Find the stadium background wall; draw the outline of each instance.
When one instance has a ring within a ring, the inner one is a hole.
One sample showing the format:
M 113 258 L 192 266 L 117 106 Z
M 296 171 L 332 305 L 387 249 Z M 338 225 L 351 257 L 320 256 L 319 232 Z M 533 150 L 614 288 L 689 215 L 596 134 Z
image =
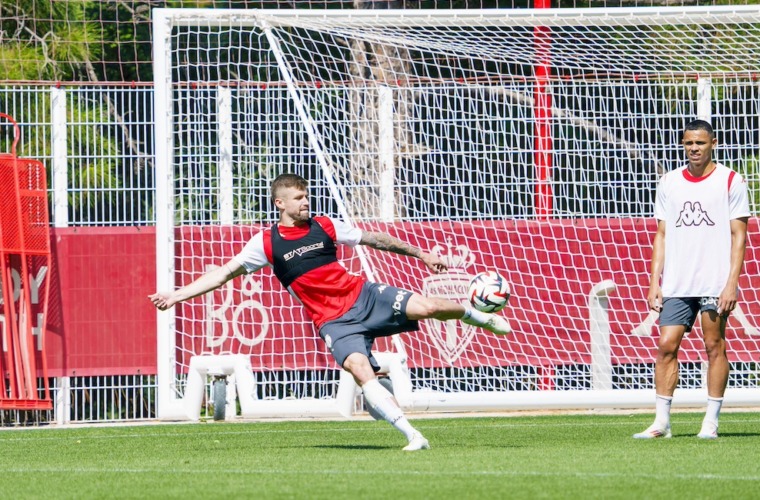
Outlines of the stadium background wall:
M 155 229 L 150 227 L 53 228 L 53 270 L 47 277 L 53 280 L 48 326 L 45 338 L 50 377 L 64 377 L 110 375 L 148 375 L 156 373 L 156 311 L 145 297 L 155 289 Z M 514 290 L 514 299 L 509 312 L 516 330 L 510 341 L 513 357 L 502 360 L 504 365 L 520 365 L 523 356 L 519 346 L 531 344 L 539 337 L 551 362 L 587 363 L 588 328 L 582 311 L 590 290 L 572 289 L 580 282 L 613 279 L 617 286 L 610 298 L 610 316 L 613 358 L 618 363 L 638 363 L 651 358 L 656 346 L 655 326 L 651 336 L 635 336 L 630 333 L 646 316 L 644 273 L 622 268 L 633 251 L 645 258 L 649 255 L 653 221 L 641 219 L 601 219 L 587 222 L 604 241 L 568 252 L 546 247 L 542 242 L 557 241 L 557 224 L 569 231 L 583 230 L 583 222 L 576 221 L 541 224 L 506 221 L 501 224 L 523 225 L 524 230 L 511 232 L 522 240 L 519 248 L 533 248 L 538 255 L 530 260 L 514 253 L 509 241 L 502 242 L 501 252 L 512 270 L 531 273 L 539 280 L 555 282 L 553 286 L 541 286 L 563 296 L 551 296 L 526 304 L 520 302 L 521 290 Z M 262 359 L 264 354 L 282 369 L 299 369 L 299 358 L 292 355 L 288 343 L 290 337 L 303 337 L 303 317 L 291 325 L 277 318 L 277 306 L 292 300 L 282 291 L 278 295 L 261 294 L 262 304 L 273 317 L 267 339 L 250 350 L 253 359 Z M 754 240 L 749 243 L 746 269 L 741 284 L 746 293 L 755 294 L 748 281 L 759 274 L 760 244 Z M 760 339 L 749 338 L 736 320 L 731 319 L 728 330 L 729 354 L 732 361 L 755 361 L 739 357 L 731 348 L 732 340 L 740 338 L 744 344 L 754 343 L 753 353 L 760 351 Z M 699 361 L 700 344 L 698 330 L 684 341 L 684 361 Z M 207 265 L 219 265 L 233 255 L 218 255 L 213 259 L 202 258 L 202 249 L 197 249 L 199 257 L 186 264 L 200 270 Z M 751 325 L 760 325 L 760 312 L 757 297 L 745 297 L 742 303 L 752 305 L 744 311 Z M 466 350 L 451 366 L 477 365 L 479 352 Z M 269 270 L 265 270 L 253 276 L 264 288 L 273 287 L 280 289 Z M 322 354 L 321 359 L 326 369 L 335 369 L 334 363 L 314 333 L 314 349 Z M 478 331 L 483 338 L 473 344 L 481 347 L 502 340 Z M 553 318 L 552 335 L 534 330 L 546 322 L 546 318 Z M 551 359 L 552 353 L 574 353 L 581 359 Z M 222 321 L 233 321 L 231 314 L 224 319 L 216 318 L 213 335 L 220 335 Z M 473 237 L 486 234 L 490 228 L 481 225 L 473 228 Z M 229 336 L 220 348 L 233 350 L 234 336 Z M 758 232 L 758 220 L 753 218 L 750 225 L 750 233 Z M 580 280 L 567 273 L 586 273 L 590 276 Z M 521 269 L 538 262 L 542 262 L 541 269 Z M 421 336 L 405 338 L 405 342 L 420 342 Z M 418 367 L 422 361 L 411 358 L 410 367 Z M 233 229 L 255 232 L 259 226 Z M 598 248 L 605 248 L 605 258 L 598 258 Z M 198 227 L 179 229 L 183 231 L 203 231 Z M 204 322 L 199 322 L 187 328 L 203 328 Z M 573 349 L 562 348 L 563 343 L 574 343 Z M 551 231 L 554 239 L 545 237 L 545 231 Z M 231 253 L 237 249 L 224 245 Z M 615 348 L 625 344 L 625 350 Z

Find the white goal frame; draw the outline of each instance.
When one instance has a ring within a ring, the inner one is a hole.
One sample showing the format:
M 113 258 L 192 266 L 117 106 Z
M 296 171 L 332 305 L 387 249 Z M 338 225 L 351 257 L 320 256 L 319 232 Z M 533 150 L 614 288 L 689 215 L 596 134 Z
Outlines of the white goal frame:
M 551 19 L 573 20 L 576 25 L 633 24 L 664 24 L 703 14 L 729 18 L 760 13 L 760 6 L 721 6 L 710 7 L 519 10 L 396 10 L 366 11 L 170 9 L 153 9 L 153 36 L 155 95 L 156 217 L 156 274 L 158 290 L 170 290 L 175 288 L 174 161 L 174 123 L 172 113 L 173 85 L 171 67 L 171 32 L 178 26 L 224 26 L 251 27 L 261 30 L 269 42 L 312 148 L 319 161 L 341 214 L 347 214 L 341 195 L 341 187 L 332 181 L 331 165 L 325 158 L 311 121 L 299 98 L 288 64 L 279 52 L 277 39 L 270 33 L 273 26 L 288 26 L 291 20 L 301 18 L 322 19 L 349 24 L 357 20 L 367 25 L 384 25 L 435 20 L 437 25 L 461 26 L 480 23 L 485 19 L 492 25 L 541 27 Z M 604 343 L 609 334 L 607 295 L 616 289 L 614 282 L 601 282 L 589 292 L 587 317 L 592 340 L 593 372 L 596 390 L 442 392 L 413 390 L 402 345 L 395 343 L 396 353 L 377 353 L 383 369 L 391 374 L 395 394 L 403 409 L 414 412 L 616 408 L 646 408 L 654 406 L 654 389 L 610 390 L 604 383 L 610 379 L 610 360 Z M 184 397 L 180 397 L 176 384 L 176 319 L 173 310 L 157 313 L 157 414 L 160 419 L 197 419 L 207 376 L 216 375 L 231 377 L 234 392 L 240 400 L 243 417 L 274 417 L 351 416 L 356 410 L 357 387 L 351 376 L 341 376 L 338 396 L 333 399 L 257 400 L 249 377 L 250 363 L 238 355 L 200 356 L 192 362 Z M 726 406 L 760 406 L 760 391 L 753 389 L 727 389 Z M 690 407 L 704 405 L 707 391 L 703 389 L 677 389 L 673 406 Z M 222 191 L 220 212 L 225 213 L 219 220 L 232 222 L 231 205 L 225 205 L 227 197 Z M 704 93 L 699 108 L 700 117 L 710 119 L 709 93 Z M 373 282 L 373 269 L 360 253 L 364 275 Z M 219 186 L 231 188 L 230 177 L 222 177 Z M 230 169 L 221 169 L 220 176 L 230 175 Z M 392 194 L 383 199 L 392 204 Z M 707 78 L 701 86 L 710 85 Z

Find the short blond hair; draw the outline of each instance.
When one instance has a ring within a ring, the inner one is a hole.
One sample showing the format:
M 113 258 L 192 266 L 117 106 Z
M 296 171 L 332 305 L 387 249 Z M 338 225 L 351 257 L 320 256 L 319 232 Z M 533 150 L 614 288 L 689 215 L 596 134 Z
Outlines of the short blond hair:
M 296 188 L 304 191 L 308 191 L 308 181 L 304 178 L 296 174 L 286 173 L 276 177 L 272 183 L 271 188 L 271 196 L 273 203 L 277 197 L 280 190 L 284 188 Z

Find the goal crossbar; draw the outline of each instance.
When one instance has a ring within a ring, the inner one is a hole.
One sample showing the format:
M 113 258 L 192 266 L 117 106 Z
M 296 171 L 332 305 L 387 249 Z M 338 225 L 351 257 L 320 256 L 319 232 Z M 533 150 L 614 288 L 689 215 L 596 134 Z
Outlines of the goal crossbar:
M 357 10 L 339 10 L 299 9 L 295 10 L 219 9 L 181 9 L 159 8 L 153 10 L 153 17 L 157 20 L 170 19 L 172 26 L 213 26 L 239 28 L 244 27 L 262 27 L 264 22 L 271 27 L 314 26 L 325 22 L 331 27 L 387 27 L 402 28 L 432 26 L 447 27 L 499 26 L 515 26 L 530 27 L 560 25 L 569 26 L 640 25 L 697 24 L 703 22 L 706 17 L 713 23 L 748 24 L 760 22 L 760 5 L 725 5 L 720 6 L 652 7 L 525 9 L 460 9 L 438 10 L 421 9 Z

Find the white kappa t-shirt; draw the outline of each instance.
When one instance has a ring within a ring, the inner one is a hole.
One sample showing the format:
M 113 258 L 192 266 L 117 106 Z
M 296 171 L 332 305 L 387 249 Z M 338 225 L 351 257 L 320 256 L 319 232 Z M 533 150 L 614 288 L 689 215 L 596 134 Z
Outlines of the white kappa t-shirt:
M 715 170 L 705 177 L 697 178 L 688 173 L 687 165 L 664 175 L 660 181 L 657 191 L 654 214 L 656 219 L 665 221 L 665 255 L 662 282 L 662 293 L 664 297 L 718 297 L 726 284 L 730 270 L 731 237 L 730 220 L 750 216 L 747 186 L 741 175 L 717 163 Z

